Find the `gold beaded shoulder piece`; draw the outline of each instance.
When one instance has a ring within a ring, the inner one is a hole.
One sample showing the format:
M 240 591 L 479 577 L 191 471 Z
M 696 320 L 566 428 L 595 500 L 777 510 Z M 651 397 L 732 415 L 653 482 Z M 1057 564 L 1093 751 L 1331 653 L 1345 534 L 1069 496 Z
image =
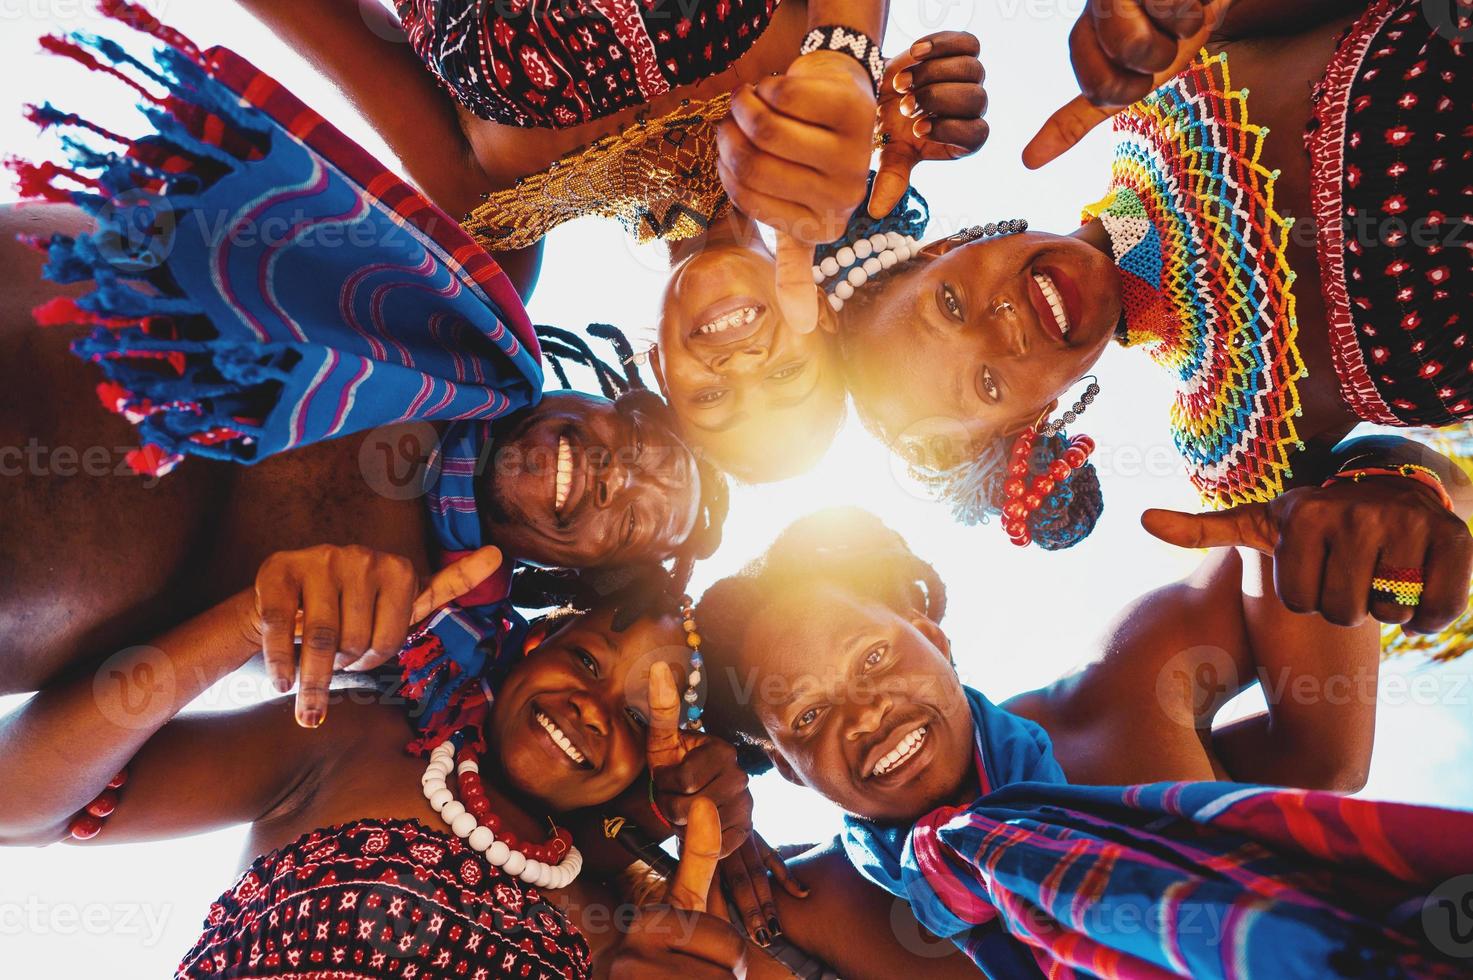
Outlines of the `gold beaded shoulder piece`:
M 509 250 L 532 245 L 562 223 L 591 214 L 619 221 L 638 243 L 696 237 L 731 207 L 716 171 L 716 126 L 728 114 L 730 93 L 709 100 L 684 102 L 674 111 L 655 120 L 643 120 L 556 161 L 547 169 L 520 179 L 514 187 L 491 193 L 461 224 L 486 250 Z
M 1232 87 L 1226 55 L 1204 53 L 1176 78 L 1115 117 L 1117 144 L 1109 196 L 1084 211 L 1084 221 L 1099 218 L 1107 231 L 1122 281 L 1128 345 L 1140 344 L 1177 379 L 1177 392 L 1169 418 L 1174 441 L 1205 504 L 1218 508 L 1270 500 L 1282 493 L 1293 474 L 1291 456 L 1304 448 L 1293 421 L 1302 413 L 1297 385 L 1307 374 L 1297 346 L 1296 308 L 1286 250 L 1291 223 L 1275 209 L 1274 196 L 1278 173 L 1259 162 L 1268 128 L 1249 122 L 1245 90 Z

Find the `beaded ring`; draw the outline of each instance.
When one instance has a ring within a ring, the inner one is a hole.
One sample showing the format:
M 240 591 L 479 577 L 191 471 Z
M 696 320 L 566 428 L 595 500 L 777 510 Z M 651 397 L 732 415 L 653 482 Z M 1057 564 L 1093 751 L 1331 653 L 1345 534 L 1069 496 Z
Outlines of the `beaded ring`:
M 700 702 L 699 689 L 702 679 L 703 658 L 700 649 L 702 639 L 697 629 L 693 611 L 693 603 L 689 595 L 682 595 L 680 602 L 680 611 L 686 644 L 690 649 L 690 668 L 687 679 L 687 688 L 683 696 L 686 706 L 685 715 L 680 726 L 687 731 L 702 731 L 701 716 L 703 712 L 703 706 Z
M 1414 607 L 1420 604 L 1423 588 L 1423 577 L 1421 569 L 1396 567 L 1378 564 L 1375 569 L 1371 587 L 1371 599 L 1392 602 L 1403 606 Z

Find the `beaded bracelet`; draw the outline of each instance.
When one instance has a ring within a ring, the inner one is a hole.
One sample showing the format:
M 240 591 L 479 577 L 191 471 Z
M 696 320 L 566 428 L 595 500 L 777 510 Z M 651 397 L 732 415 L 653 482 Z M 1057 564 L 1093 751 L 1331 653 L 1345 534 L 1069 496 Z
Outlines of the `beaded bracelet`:
M 1364 477 L 1399 477 L 1413 480 L 1434 491 L 1445 508 L 1450 511 L 1455 511 L 1453 502 L 1445 487 L 1441 477 L 1432 468 L 1410 463 L 1405 463 L 1389 467 L 1366 467 L 1349 469 L 1338 472 L 1325 481 L 1322 487 L 1347 480 L 1358 482 Z
M 100 833 L 106 820 L 114 811 L 119 801 L 119 791 L 127 780 L 128 772 L 126 767 L 109 781 L 106 788 L 83 809 L 73 816 L 68 825 L 68 834 L 73 838 L 79 840 L 88 840 Z

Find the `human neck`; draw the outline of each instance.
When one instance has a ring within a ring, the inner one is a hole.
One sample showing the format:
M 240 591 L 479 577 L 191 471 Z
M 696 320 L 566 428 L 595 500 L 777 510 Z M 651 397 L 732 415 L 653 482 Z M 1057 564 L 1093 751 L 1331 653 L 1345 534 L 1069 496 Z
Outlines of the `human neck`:
M 1111 241 L 1108 233 L 1101 219 L 1097 217 L 1091 220 L 1070 234 L 1070 236 L 1087 243 L 1111 258 L 1113 263 L 1114 254 Z

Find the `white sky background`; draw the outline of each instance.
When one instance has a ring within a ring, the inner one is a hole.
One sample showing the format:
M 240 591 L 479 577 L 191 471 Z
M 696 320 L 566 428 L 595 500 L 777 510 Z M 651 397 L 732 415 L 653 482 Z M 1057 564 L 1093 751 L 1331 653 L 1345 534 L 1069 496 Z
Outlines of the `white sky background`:
M 698 570 L 697 589 L 751 559 L 792 519 L 824 506 L 854 503 L 879 513 L 940 571 L 952 594 L 947 626 L 963 677 L 996 700 L 1047 683 L 1090 657 L 1095 637 L 1121 605 L 1145 590 L 1186 574 L 1199 556 L 1167 547 L 1139 530 L 1138 514 L 1149 505 L 1192 509 L 1194 501 L 1166 432 L 1169 381 L 1142 356 L 1111 348 L 1099 369 L 1103 391 L 1082 428 L 1095 437 L 1108 507 L 1096 531 L 1084 544 L 1061 554 L 1012 547 L 996 527 L 963 528 L 908 487 L 886 453 L 852 419 L 825 460 L 807 477 L 735 492 L 722 553 Z M 230 884 L 242 863 L 242 829 L 171 842 L 118 848 L 0 850 L 0 976 L 82 976 L 101 967 L 118 978 L 166 976 L 196 938 L 208 903 Z M 1018 164 L 1020 149 L 1045 116 L 1074 93 L 1064 40 L 1083 0 L 895 0 L 885 49 L 894 52 L 935 29 L 966 29 L 982 38 L 993 137 L 979 154 L 961 162 L 924 164 L 915 181 L 933 208 L 932 236 L 976 222 L 1026 216 L 1034 228 L 1063 231 L 1076 225 L 1079 206 L 1101 196 L 1108 173 L 1108 136 L 1099 132 L 1062 161 L 1036 174 Z M 1385 667 L 1375 763 L 1366 796 L 1473 806 L 1473 779 L 1466 764 L 1473 735 L 1469 670 L 1398 664 Z M 0 152 L 34 157 L 52 150 L 19 115 L 22 102 L 47 100 L 127 133 L 137 131 L 119 87 L 64 60 L 40 56 L 35 38 L 48 31 L 92 28 L 96 21 L 82 0 L 0 0 Z M 589 220 L 565 226 L 550 237 L 540 287 L 530 306 L 533 319 L 572 327 L 595 321 L 618 323 L 636 338 L 650 338 L 665 265 L 662 249 L 632 247 L 617 226 Z M 386 162 L 394 158 L 331 89 L 286 48 L 230 5 L 155 2 L 148 8 L 202 44 L 226 43 L 267 70 Z M 836 830 L 837 814 L 821 800 L 771 777 L 757 786 L 759 828 L 774 842 L 815 840 Z M 1 711 L 20 699 L 0 699 Z M 15 199 L 8 184 L 0 201 Z

